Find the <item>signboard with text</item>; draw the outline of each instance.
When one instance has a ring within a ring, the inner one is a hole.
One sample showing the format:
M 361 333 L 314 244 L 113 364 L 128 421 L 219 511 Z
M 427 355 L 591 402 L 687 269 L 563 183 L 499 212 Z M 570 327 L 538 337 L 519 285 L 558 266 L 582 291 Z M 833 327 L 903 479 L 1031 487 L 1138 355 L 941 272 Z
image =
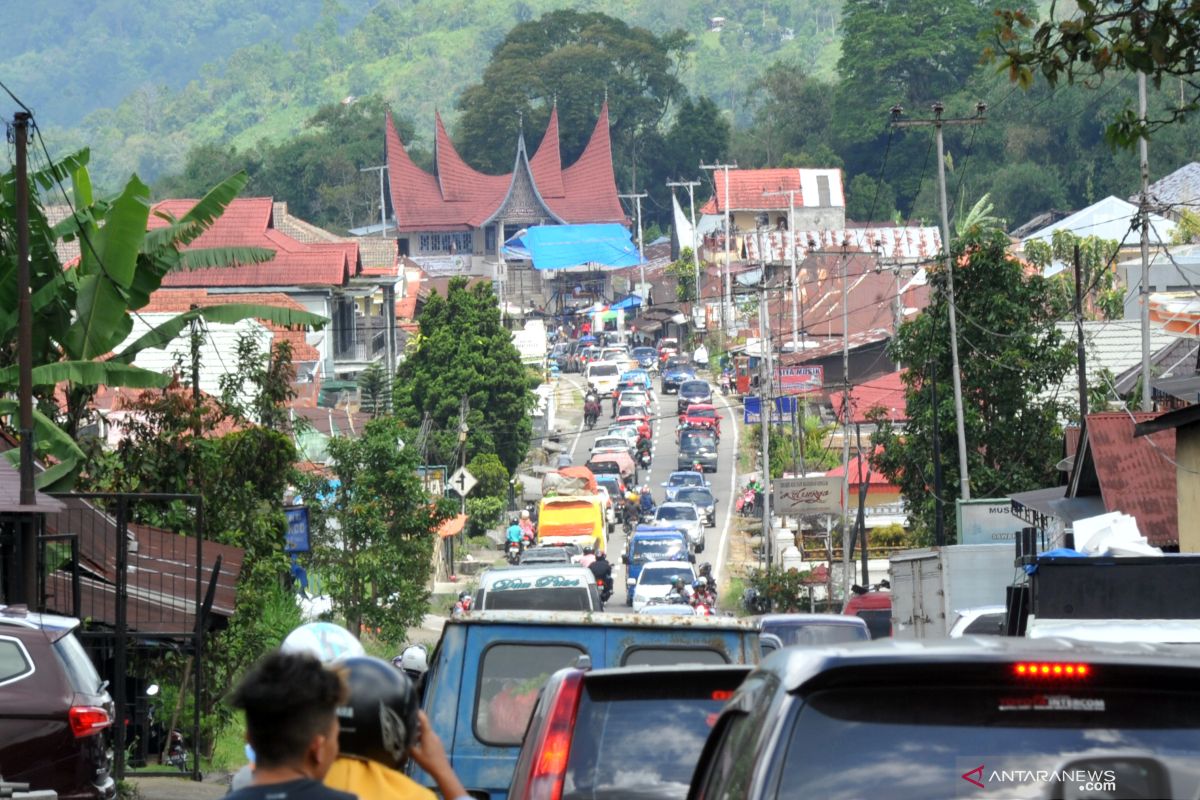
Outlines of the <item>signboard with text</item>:
M 956 500 L 958 540 L 960 544 L 998 544 L 1015 542 L 1018 530 L 1025 524 L 1012 514 L 1011 501 L 1005 497 L 994 499 Z
M 289 554 L 310 552 L 309 508 L 302 506 L 291 506 L 284 509 L 287 522 L 287 530 L 285 536 L 284 552 Z
M 841 514 L 843 509 L 842 496 L 842 478 L 821 476 L 819 477 L 791 478 L 778 479 L 772 482 L 772 496 L 773 511 L 783 516 L 798 516 L 820 514 Z
M 775 387 L 784 394 L 801 394 L 819 391 L 823 388 L 823 366 L 791 366 L 775 368 Z
M 445 494 L 448 471 L 446 466 L 422 466 L 417 468 L 417 475 L 421 478 L 424 488 L 431 497 L 439 497 Z

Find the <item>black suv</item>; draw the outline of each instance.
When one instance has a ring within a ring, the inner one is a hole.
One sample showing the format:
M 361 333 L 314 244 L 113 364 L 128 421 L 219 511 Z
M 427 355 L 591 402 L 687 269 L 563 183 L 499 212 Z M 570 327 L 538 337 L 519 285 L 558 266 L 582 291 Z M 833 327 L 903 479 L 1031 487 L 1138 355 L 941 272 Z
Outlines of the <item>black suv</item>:
M 710 385 L 704 380 L 694 379 L 685 381 L 678 386 L 677 409 L 677 414 L 684 414 L 691 404 L 712 404 L 712 393 Z
M 703 743 L 722 706 L 749 672 L 749 667 L 725 665 L 720 655 L 711 651 L 713 666 L 642 666 L 590 671 L 579 667 L 563 669 L 551 676 L 542 690 L 524 739 L 507 797 L 513 800 L 559 797 L 563 800 L 595 800 L 599 798 L 637 798 L 641 800 L 683 800 Z
M 1055 798 L 1144 797 L 1196 798 L 1200 783 L 1200 663 L 1186 647 L 1092 644 L 1066 640 L 987 637 L 925 642 L 883 640 L 834 648 L 785 648 L 770 655 L 745 681 L 718 719 L 697 765 L 688 798 L 914 798 L 991 796 Z
M 80 623 L 76 619 L 27 613 L 18 607 L 0 607 L 0 772 L 4 780 L 29 784 L 32 790 L 55 790 L 60 800 L 92 800 L 116 797 L 116 785 L 110 774 L 111 754 L 108 733 L 114 718 L 113 700 L 73 631 Z

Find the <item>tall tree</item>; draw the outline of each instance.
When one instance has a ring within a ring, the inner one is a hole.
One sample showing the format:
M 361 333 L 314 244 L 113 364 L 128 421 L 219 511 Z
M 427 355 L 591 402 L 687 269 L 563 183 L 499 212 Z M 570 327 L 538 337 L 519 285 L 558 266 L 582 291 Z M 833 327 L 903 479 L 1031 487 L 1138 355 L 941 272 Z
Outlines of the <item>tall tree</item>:
M 1064 301 L 1039 274 L 1028 274 L 1022 262 L 1008 254 L 1009 239 L 978 203 L 952 244 L 961 362 L 961 381 L 972 496 L 995 497 L 1043 486 L 1053 481 L 1061 447 L 1061 402 L 1047 392 L 1059 384 L 1073 363 L 1072 351 L 1054 325 L 1067 312 Z M 935 512 L 932 457 L 936 416 L 944 471 L 943 491 L 948 540 L 953 541 L 954 523 L 953 504 L 959 483 L 951 376 L 945 268 L 938 267 L 931 275 L 934 298 L 920 315 L 902 325 L 890 348 L 890 356 L 903 364 L 909 422 L 902 432 L 883 420 L 873 441 L 881 446 L 872 462 L 905 495 L 910 516 L 930 542 Z M 930 380 L 937 379 L 937 407 L 930 403 Z
M 413 428 L 418 427 L 427 412 L 433 421 L 432 452 L 442 463 L 450 463 L 458 449 L 460 413 L 464 396 L 469 403 L 467 450 L 468 459 L 480 453 L 495 453 L 511 474 L 525 456 L 533 428 L 529 413 L 532 407 L 531 379 L 508 332 L 503 326 L 490 282 L 481 282 L 468 289 L 466 278 L 456 278 L 450 282 L 445 298 L 434 292 L 420 313 L 420 344 L 400 366 L 396 379 L 394 405 L 397 415 Z
M 691 44 L 685 32 L 676 31 L 659 36 L 603 13 L 557 10 L 514 27 L 494 50 L 480 82 L 465 89 L 456 106 L 463 112 L 458 126 L 458 145 L 465 158 L 477 168 L 498 174 L 512 169 L 515 142 L 522 118 L 531 137 L 527 144 L 533 150 L 557 99 L 563 160 L 568 164 L 581 153 L 594 127 L 601 100 L 608 97 L 614 154 L 620 181 L 634 183 L 639 163 L 646 164 L 650 155 L 643 146 L 646 138 L 655 133 L 671 102 L 684 92 L 678 77 L 679 60 Z

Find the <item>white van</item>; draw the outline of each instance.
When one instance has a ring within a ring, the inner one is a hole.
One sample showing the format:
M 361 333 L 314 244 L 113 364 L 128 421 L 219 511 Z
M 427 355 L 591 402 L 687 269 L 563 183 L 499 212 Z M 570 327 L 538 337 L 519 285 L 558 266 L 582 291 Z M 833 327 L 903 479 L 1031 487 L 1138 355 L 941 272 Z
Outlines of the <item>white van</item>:
M 621 373 L 621 367 L 616 363 L 609 361 L 598 361 L 588 364 L 585 376 L 588 385 L 602 397 L 608 397 L 615 393 Z
M 493 568 L 481 576 L 473 607 L 477 610 L 597 611 L 602 610 L 596 580 L 590 569 L 567 564 L 541 564 Z

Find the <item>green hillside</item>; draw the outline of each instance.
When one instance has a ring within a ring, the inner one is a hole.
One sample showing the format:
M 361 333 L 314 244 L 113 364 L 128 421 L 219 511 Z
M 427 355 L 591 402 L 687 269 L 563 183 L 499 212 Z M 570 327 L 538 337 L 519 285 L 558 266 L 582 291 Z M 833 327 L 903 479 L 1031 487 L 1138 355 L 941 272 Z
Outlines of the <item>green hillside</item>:
M 814 74 L 833 76 L 838 53 L 837 30 L 840 0 L 689 0 L 650 4 L 628 0 L 393 0 L 371 4 L 364 0 L 257 0 L 210 0 L 188 4 L 187 11 L 127 0 L 98 0 L 89 16 L 71 16 L 72 0 L 45 0 L 46 14 L 17 19 L 0 37 L 10 47 L 0 69 L 6 83 L 42 115 L 43 129 L 53 152 L 90 144 L 98 182 L 110 186 L 134 171 L 149 182 L 181 169 L 188 149 L 203 142 L 221 142 L 245 148 L 263 140 L 280 141 L 296 133 L 319 106 L 354 95 L 378 94 L 414 123 L 418 137 L 429 137 L 434 111 L 439 109 L 453 130 L 455 100 L 464 88 L 478 79 L 494 47 L 513 25 L 562 6 L 603 12 L 660 33 L 679 28 L 692 34 L 696 43 L 680 77 L 691 92 L 711 96 L 723 108 L 744 119 L 748 91 L 768 64 L 783 56 Z M 728 20 L 720 33 L 709 31 L 709 19 L 718 15 Z

